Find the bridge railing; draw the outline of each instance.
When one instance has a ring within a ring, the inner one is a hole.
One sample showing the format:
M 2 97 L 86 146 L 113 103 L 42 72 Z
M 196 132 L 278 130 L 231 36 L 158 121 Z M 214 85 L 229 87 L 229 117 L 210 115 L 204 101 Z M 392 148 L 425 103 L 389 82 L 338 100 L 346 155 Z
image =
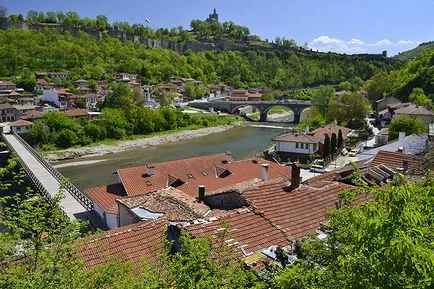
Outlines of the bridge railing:
M 74 185 L 57 170 L 47 161 L 40 155 L 24 140 L 17 134 L 13 133 L 19 142 L 26 148 L 28 152 L 32 154 L 45 169 L 50 172 L 51 175 L 58 180 L 65 190 L 71 194 L 86 210 L 93 210 L 93 202 L 85 195 Z
M 19 156 L 17 159 L 21 166 L 25 171 L 28 177 L 32 183 L 36 191 L 41 194 L 44 195 L 50 204 L 54 206 L 58 206 L 54 201 L 51 195 L 50 194 L 35 175 L 34 174 L 26 164 Z M 4 140 L 8 147 L 10 151 L 15 153 L 18 157 L 18 155 L 16 151 L 12 145 L 4 138 Z M 68 218 L 67 214 L 62 210 L 61 210 L 65 218 Z

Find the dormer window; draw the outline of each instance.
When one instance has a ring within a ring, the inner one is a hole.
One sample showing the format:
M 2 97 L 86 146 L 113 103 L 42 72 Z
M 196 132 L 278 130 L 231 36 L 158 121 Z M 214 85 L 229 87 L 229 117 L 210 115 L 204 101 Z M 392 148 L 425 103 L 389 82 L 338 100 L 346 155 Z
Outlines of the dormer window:
M 184 182 L 180 179 L 174 176 L 170 175 L 168 175 L 168 181 L 167 185 L 175 188 L 180 186 L 184 184 Z

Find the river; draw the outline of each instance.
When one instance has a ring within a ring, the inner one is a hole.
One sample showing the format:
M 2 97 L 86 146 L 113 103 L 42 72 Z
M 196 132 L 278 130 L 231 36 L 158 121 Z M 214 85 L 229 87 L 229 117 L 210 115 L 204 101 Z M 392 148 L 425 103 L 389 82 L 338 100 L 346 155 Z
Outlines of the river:
M 178 142 L 151 147 L 110 154 L 97 157 L 88 158 L 83 162 L 83 159 L 60 161 L 53 164 L 61 166 L 58 169 L 64 176 L 68 178 L 81 190 L 91 187 L 117 182 L 117 177 L 115 171 L 120 168 L 139 166 L 149 162 L 164 162 L 179 159 L 231 151 L 236 160 L 245 159 L 253 156 L 256 152 L 261 152 L 272 144 L 272 139 L 277 136 L 285 132 L 285 128 L 279 124 L 270 125 L 261 126 L 263 125 L 253 126 L 248 125 L 237 127 L 218 133 Z M 77 165 L 81 163 L 86 165 Z

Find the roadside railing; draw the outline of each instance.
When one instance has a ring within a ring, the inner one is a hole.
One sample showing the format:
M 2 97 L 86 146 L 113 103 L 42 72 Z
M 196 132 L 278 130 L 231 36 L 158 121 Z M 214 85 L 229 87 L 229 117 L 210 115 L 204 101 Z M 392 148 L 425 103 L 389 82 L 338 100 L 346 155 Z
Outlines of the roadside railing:
M 85 195 L 74 185 L 57 170 L 47 161 L 39 154 L 24 140 L 17 134 L 13 132 L 13 134 L 22 145 L 26 148 L 28 152 L 34 156 L 37 160 L 52 176 L 58 180 L 62 187 L 69 193 L 88 211 L 93 210 L 93 202 Z M 27 166 L 25 167 L 29 170 Z

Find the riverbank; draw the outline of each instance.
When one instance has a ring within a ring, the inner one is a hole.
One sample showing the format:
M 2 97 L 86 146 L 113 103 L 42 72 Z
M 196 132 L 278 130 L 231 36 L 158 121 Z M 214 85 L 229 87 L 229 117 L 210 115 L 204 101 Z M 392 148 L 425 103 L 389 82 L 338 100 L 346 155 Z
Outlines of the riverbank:
M 240 125 L 244 124 L 244 122 L 235 122 L 234 124 L 221 126 L 203 128 L 180 131 L 169 131 L 162 134 L 130 140 L 116 141 L 112 144 L 100 144 L 76 148 L 71 148 L 63 150 L 50 151 L 42 153 L 48 161 L 57 161 L 61 160 L 91 157 L 99 156 L 113 153 L 154 146 L 176 142 L 178 141 L 191 139 L 221 132 Z

